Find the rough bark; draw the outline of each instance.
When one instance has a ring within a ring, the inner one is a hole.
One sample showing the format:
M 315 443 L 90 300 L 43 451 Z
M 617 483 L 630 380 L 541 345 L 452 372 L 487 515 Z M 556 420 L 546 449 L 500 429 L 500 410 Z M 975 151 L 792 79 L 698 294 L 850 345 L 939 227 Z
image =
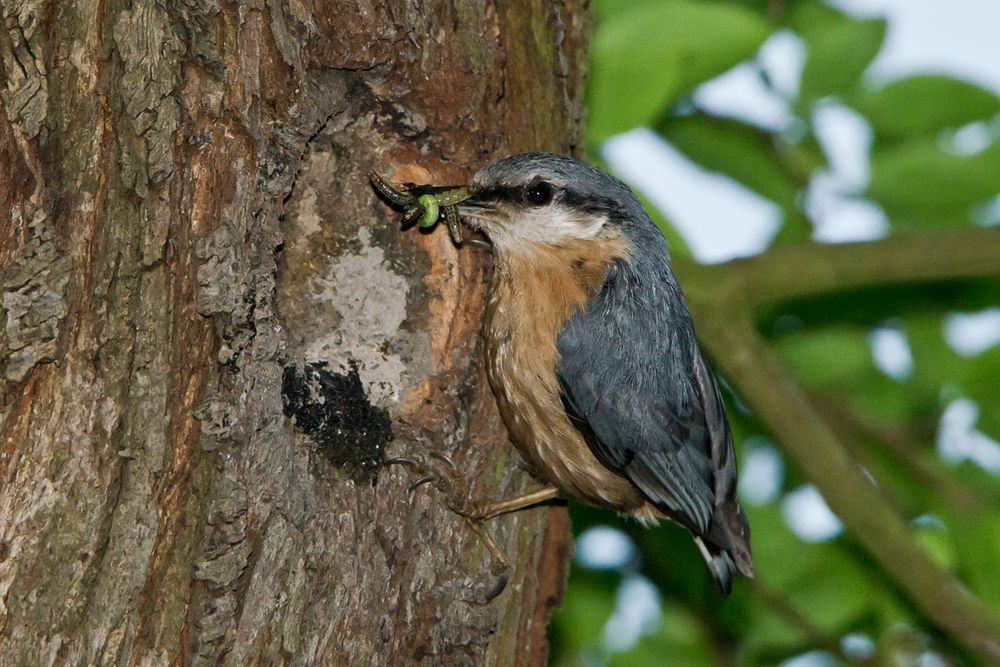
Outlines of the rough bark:
M 4 0 L 0 5 L 0 290 L 0 664 L 538 664 L 546 653 L 544 623 L 561 594 L 569 545 L 565 511 L 558 507 L 502 517 L 490 527 L 514 564 L 509 590 L 488 604 L 482 600 L 494 581 L 485 548 L 428 487 L 408 495 L 406 470 L 378 470 L 385 456 L 432 450 L 450 454 L 483 496 L 497 497 L 533 487 L 507 440 L 483 375 L 478 334 L 489 255 L 452 247 L 445 233 L 401 232 L 397 215 L 376 198 L 365 177 L 372 166 L 407 181 L 462 182 L 486 160 L 525 149 L 573 151 L 578 137 L 586 0 L 418 3 L 383 0 L 201 0 L 130 2 L 123 0 Z

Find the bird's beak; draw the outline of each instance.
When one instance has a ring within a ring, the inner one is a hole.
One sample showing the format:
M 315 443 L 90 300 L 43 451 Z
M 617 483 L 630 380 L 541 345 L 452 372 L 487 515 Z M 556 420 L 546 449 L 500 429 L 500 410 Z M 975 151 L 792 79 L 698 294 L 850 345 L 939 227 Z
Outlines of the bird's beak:
M 442 207 L 454 206 L 463 218 L 477 218 L 494 209 L 491 202 L 483 198 L 478 197 L 475 189 L 470 186 L 437 189 L 435 195 Z M 470 225 L 474 228 L 478 228 L 478 225 Z
M 492 202 L 482 199 L 478 199 L 473 193 L 469 198 L 462 201 L 458 204 L 459 210 L 463 212 L 472 213 L 480 212 L 493 209 L 495 208 Z
M 467 195 L 457 203 L 459 211 L 464 215 L 475 215 L 494 210 L 496 208 L 492 199 L 481 196 L 474 188 L 466 187 Z
M 493 202 L 485 198 L 478 197 L 476 191 L 471 191 L 468 197 L 460 202 L 456 207 L 463 223 L 474 230 L 484 233 L 494 224 L 494 219 L 498 211 Z

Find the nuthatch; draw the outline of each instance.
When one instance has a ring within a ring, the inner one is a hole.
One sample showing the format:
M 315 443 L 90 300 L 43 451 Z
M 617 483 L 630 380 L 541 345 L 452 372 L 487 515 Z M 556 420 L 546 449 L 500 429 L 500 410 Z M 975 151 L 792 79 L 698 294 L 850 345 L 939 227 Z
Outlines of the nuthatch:
M 736 466 L 732 438 L 717 384 L 699 348 L 686 302 L 670 267 L 666 241 L 631 190 L 608 173 L 572 158 L 547 153 L 528 153 L 505 158 L 480 169 L 468 187 L 444 192 L 445 201 L 456 207 L 465 224 L 490 238 L 495 259 L 484 325 L 488 377 L 512 439 L 536 476 L 550 486 L 537 492 L 462 513 L 482 519 L 565 496 L 634 517 L 647 525 L 669 517 L 690 531 L 721 590 L 728 595 L 734 573 L 753 576 L 748 524 L 736 493 Z

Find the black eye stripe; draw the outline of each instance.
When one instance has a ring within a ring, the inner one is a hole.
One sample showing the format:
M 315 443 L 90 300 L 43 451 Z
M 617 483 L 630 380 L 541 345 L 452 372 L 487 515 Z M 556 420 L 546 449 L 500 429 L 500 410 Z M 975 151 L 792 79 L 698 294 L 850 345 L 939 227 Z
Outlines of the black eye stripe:
M 497 186 L 476 190 L 476 197 L 485 201 L 500 201 L 537 206 L 547 204 L 555 197 L 556 189 L 550 183 L 538 180 L 524 186 Z M 534 193 L 535 197 L 531 198 Z
M 476 198 L 486 201 L 516 201 L 520 199 L 523 188 L 508 187 L 500 186 L 493 186 L 495 187 L 476 189 Z
M 607 215 L 613 219 L 620 209 L 619 203 L 615 200 L 607 197 L 597 197 L 581 193 L 571 188 L 553 186 L 546 181 L 552 188 L 552 200 L 557 200 L 559 205 L 597 215 Z M 526 200 L 527 192 L 537 182 L 533 182 L 527 185 L 519 186 L 495 186 L 477 190 L 477 198 L 486 201 L 504 201 L 521 205 L 531 205 Z
M 568 189 L 563 191 L 560 199 L 562 204 L 568 207 L 596 215 L 605 215 L 613 218 L 620 209 L 619 204 L 613 199 L 605 197 L 586 196 L 572 190 Z

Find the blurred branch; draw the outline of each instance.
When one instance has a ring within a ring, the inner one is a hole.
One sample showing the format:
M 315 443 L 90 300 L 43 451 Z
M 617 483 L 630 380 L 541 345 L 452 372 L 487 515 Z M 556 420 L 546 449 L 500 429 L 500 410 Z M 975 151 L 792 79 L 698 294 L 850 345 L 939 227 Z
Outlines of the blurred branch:
M 922 453 L 913 443 L 927 440 L 925 436 L 918 435 L 913 428 L 880 423 L 869 416 L 855 410 L 840 398 L 827 394 L 810 393 L 810 399 L 830 424 L 839 425 L 841 433 L 851 432 L 853 439 L 866 439 L 880 443 L 891 458 L 925 486 L 932 489 L 959 513 L 972 512 L 982 506 L 986 501 L 923 458 Z
M 768 0 L 768 17 L 773 21 L 778 21 L 782 16 L 784 12 L 785 6 L 784 0 Z
M 993 661 L 1000 661 L 1000 627 L 989 609 L 958 580 L 937 566 L 916 542 L 905 521 L 853 460 L 842 442 L 823 419 L 753 325 L 753 308 L 763 304 L 882 284 L 1000 276 L 1000 229 L 969 229 L 955 232 L 896 237 L 874 242 L 837 245 L 806 244 L 777 247 L 760 256 L 716 266 L 678 265 L 703 342 L 712 358 L 782 444 L 788 454 L 817 487 L 850 532 L 931 620 L 968 648 Z
M 715 292 L 721 288 L 726 290 L 725 294 L 701 294 L 712 300 L 724 299 L 751 308 L 770 303 L 886 284 L 950 280 L 1000 276 L 1000 228 L 967 228 L 948 232 L 898 235 L 872 242 L 836 244 L 803 243 L 777 246 L 758 256 L 716 265 L 695 265 L 689 262 L 677 262 L 677 270 L 685 276 L 685 291 L 690 293 L 689 283 Z

